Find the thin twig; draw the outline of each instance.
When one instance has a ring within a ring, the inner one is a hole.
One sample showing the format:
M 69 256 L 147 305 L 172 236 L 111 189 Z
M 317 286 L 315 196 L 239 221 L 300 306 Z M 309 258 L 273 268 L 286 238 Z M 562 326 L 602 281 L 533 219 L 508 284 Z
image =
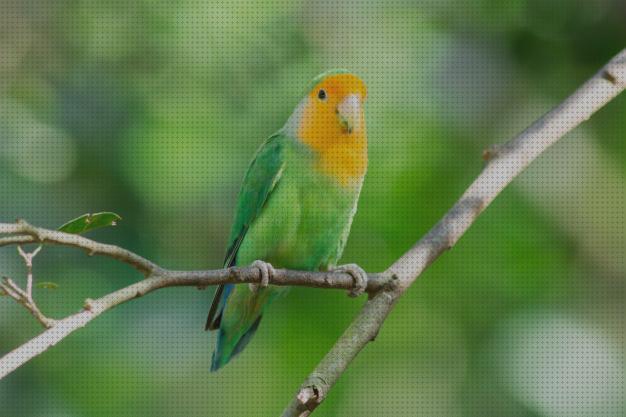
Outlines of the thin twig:
M 89 256 L 97 255 L 101 255 L 113 258 L 132 266 L 147 276 L 154 274 L 160 274 L 163 269 L 151 261 L 137 254 L 118 246 L 97 242 L 76 234 L 65 233 L 60 231 L 46 229 L 33 226 L 20 218 L 16 223 L 0 223 L 0 234 L 12 234 L 16 235 L 0 238 L 0 246 L 33 243 L 42 243 L 72 247 L 85 250 Z
M 25 252 L 19 245 L 17 248 L 19 254 L 23 260 L 27 270 L 26 290 L 21 289 L 11 278 L 5 277 L 0 283 L 0 288 L 7 295 L 26 308 L 44 327 L 49 329 L 55 325 L 56 320 L 50 318 L 43 314 L 34 300 L 33 295 L 33 259 L 40 251 L 43 246 L 40 246 L 32 252 Z
M 17 246 L 18 253 L 22 258 L 26 266 L 27 270 L 27 288 L 26 292 L 28 297 L 31 302 L 33 298 L 32 294 L 33 284 L 33 260 L 35 256 L 39 253 L 42 248 L 41 244 L 40 246 L 36 248 L 33 252 L 29 253 L 25 252 L 21 246 Z

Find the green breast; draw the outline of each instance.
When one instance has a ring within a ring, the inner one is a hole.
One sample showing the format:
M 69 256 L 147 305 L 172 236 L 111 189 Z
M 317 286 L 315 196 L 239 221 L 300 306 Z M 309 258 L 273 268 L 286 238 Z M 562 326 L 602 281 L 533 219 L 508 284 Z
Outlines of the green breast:
M 248 264 L 257 259 L 261 259 L 271 263 L 277 267 L 310 270 L 324 269 L 337 263 L 345 245 L 361 186 L 346 188 L 314 169 L 315 156 L 294 141 L 285 146 L 285 166 L 281 178 L 266 203 L 261 213 L 251 226 L 240 248 L 237 263 L 241 265 Z

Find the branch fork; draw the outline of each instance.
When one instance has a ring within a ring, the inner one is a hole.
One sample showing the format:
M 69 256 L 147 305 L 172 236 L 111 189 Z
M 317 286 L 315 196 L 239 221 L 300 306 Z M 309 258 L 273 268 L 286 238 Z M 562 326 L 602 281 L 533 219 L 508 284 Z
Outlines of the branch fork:
M 0 283 L 0 289 L 7 295 L 23 306 L 46 328 L 51 328 L 56 324 L 56 320 L 50 318 L 44 315 L 39 308 L 33 298 L 33 286 L 34 282 L 33 273 L 33 259 L 41 250 L 42 246 L 37 247 L 33 252 L 25 252 L 21 246 L 17 246 L 18 253 L 22 258 L 27 269 L 26 286 L 24 290 L 9 277 L 4 277 Z

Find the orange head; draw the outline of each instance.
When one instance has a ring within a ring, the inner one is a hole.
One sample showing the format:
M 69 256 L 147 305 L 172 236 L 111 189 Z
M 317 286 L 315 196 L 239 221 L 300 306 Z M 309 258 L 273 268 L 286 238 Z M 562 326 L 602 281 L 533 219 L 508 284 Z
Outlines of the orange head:
M 342 185 L 360 184 L 365 174 L 367 163 L 367 139 L 363 106 L 367 93 L 365 84 L 359 77 L 344 71 L 332 71 L 320 75 L 313 81 L 312 86 L 285 126 L 285 131 L 299 140 L 317 154 L 317 169 L 330 176 Z

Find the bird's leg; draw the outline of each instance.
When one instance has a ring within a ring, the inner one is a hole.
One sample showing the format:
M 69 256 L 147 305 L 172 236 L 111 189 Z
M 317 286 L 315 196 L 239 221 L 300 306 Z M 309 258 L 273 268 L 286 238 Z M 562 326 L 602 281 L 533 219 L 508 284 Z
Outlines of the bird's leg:
M 349 296 L 353 297 L 357 297 L 362 294 L 365 290 L 367 286 L 367 274 L 361 267 L 356 264 L 345 264 L 337 267 L 333 269 L 333 272 L 342 272 L 347 273 L 353 277 L 354 283 L 354 287 L 349 291 Z
M 254 283 L 250 283 L 249 286 L 250 290 L 254 292 L 258 291 L 259 288 L 264 288 L 268 286 L 270 280 L 274 273 L 274 267 L 269 263 L 265 262 L 261 260 L 255 260 L 250 266 L 258 268 L 261 276 L 261 280 L 259 284 Z

